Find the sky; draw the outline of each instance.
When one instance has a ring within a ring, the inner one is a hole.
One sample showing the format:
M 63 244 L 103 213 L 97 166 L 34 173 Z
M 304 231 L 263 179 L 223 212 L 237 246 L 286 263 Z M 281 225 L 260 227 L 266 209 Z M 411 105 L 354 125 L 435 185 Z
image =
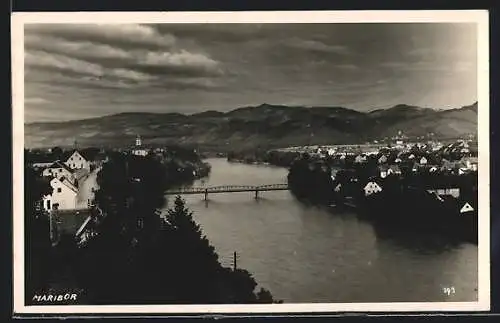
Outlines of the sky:
M 229 111 L 239 107 L 259 105 L 263 103 L 302 106 L 339 106 L 364 111 L 404 104 L 443 109 L 460 107 L 477 102 L 477 45 L 476 24 L 463 23 L 280 24 L 121 24 L 25 24 L 25 122 L 60 121 L 87 118 L 126 112 L 179 112 L 189 114 L 209 110 Z

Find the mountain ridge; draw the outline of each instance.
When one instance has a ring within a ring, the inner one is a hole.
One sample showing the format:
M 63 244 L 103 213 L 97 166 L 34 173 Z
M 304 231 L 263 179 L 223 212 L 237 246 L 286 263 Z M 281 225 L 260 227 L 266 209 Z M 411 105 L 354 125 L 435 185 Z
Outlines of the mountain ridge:
M 118 146 L 129 145 L 138 133 L 150 144 L 174 143 L 227 149 L 234 148 L 274 147 L 315 143 L 319 144 L 336 143 L 359 143 L 385 137 L 392 137 L 400 130 L 409 135 L 424 135 L 431 132 L 443 137 L 460 136 L 477 132 L 477 102 L 469 105 L 447 110 L 437 110 L 402 104 L 386 109 L 363 112 L 337 106 L 323 106 L 311 107 L 264 104 L 239 108 L 226 112 L 211 110 L 190 114 L 185 114 L 174 112 L 159 113 L 149 112 L 127 112 L 92 118 L 58 122 L 39 122 L 25 124 L 25 140 L 28 147 L 46 147 L 71 145 L 75 139 L 82 145 L 105 145 Z

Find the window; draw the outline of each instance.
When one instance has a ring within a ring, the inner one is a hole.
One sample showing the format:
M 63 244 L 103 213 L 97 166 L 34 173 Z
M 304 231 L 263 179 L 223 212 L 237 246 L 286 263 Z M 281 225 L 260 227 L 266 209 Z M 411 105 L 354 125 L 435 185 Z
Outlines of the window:
M 47 200 L 46 205 L 46 209 L 49 210 L 51 209 L 51 201 L 49 200 Z
M 57 192 L 59 193 L 63 190 L 60 188 L 61 187 L 57 188 Z

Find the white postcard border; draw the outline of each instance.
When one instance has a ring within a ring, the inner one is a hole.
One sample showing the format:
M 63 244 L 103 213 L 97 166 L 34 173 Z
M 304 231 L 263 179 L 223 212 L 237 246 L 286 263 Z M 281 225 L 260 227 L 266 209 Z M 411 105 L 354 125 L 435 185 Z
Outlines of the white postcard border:
M 296 11 L 236 12 L 103 12 L 13 13 L 11 21 L 13 105 L 13 211 L 13 260 L 14 314 L 21 314 L 64 314 L 145 313 L 174 314 L 189 313 L 193 314 L 220 313 L 277 313 L 352 312 L 385 312 L 486 311 L 490 309 L 490 248 L 489 143 L 489 37 L 488 11 L 482 10 L 445 10 L 441 11 L 421 10 L 419 11 L 314 11 L 300 12 Z M 389 23 L 398 23 L 477 23 L 478 31 L 478 107 L 479 187 L 487 193 L 479 195 L 478 284 L 478 302 L 394 303 L 329 303 L 238 305 L 185 305 L 89 306 L 83 305 L 25 306 L 24 301 L 24 220 L 23 185 L 24 142 L 24 23 L 96 23 L 109 24 L 132 23 Z

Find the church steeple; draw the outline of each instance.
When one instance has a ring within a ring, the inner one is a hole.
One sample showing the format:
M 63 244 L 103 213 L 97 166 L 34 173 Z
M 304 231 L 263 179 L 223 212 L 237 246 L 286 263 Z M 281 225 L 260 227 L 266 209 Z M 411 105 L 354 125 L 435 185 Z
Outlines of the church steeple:
M 141 139 L 139 135 L 137 135 L 135 145 L 137 146 L 135 147 L 139 147 L 143 144 L 142 143 Z

